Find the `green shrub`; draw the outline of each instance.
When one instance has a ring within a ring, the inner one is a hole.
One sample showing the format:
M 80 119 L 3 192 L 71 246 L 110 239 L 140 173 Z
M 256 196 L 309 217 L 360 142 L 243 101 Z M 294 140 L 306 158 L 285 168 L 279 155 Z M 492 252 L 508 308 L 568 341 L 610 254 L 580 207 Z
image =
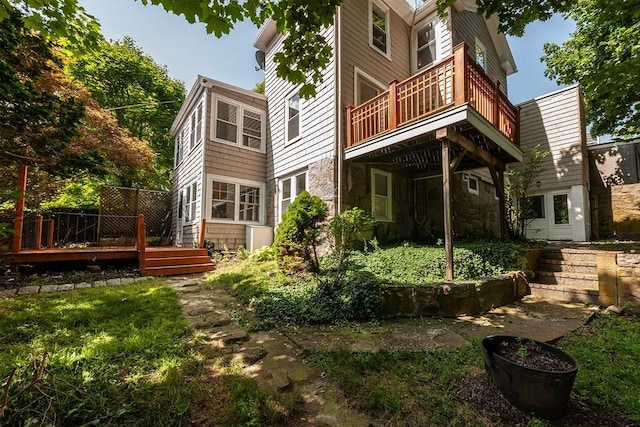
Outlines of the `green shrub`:
M 278 258 L 279 264 L 283 270 L 297 271 L 301 269 L 300 260 L 304 263 L 313 271 L 318 271 L 319 265 L 316 249 L 321 240 L 323 222 L 326 218 L 328 211 L 327 203 L 303 190 L 287 208 L 277 229 L 274 241 L 274 247 L 278 248 Z
M 343 286 L 333 287 L 333 277 L 323 276 L 314 276 L 300 279 L 291 284 L 279 286 L 272 286 L 266 291 L 252 300 L 252 306 L 256 315 L 262 319 L 279 322 L 283 321 L 297 323 L 333 323 L 351 319 L 367 320 L 375 317 L 381 304 L 381 297 L 378 283 L 372 275 L 366 272 L 357 271 L 348 273 L 343 282 Z

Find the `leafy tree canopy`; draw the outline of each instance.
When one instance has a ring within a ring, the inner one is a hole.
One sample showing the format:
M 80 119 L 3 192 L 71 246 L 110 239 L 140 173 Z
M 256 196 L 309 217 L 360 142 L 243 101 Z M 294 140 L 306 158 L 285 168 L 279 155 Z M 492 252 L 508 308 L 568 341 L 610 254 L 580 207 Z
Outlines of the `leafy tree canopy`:
M 119 125 L 127 130 L 135 137 L 148 142 L 157 155 L 156 185 L 169 187 L 169 177 L 173 162 L 173 141 L 169 133 L 170 127 L 185 97 L 185 88 L 183 82 L 170 78 L 165 66 L 159 65 L 139 48 L 131 38 L 126 37 L 121 41 L 99 41 L 97 49 L 73 56 L 67 68 L 71 75 L 91 92 L 94 99 L 104 108 L 113 112 Z M 121 185 L 131 185 L 131 182 L 122 182 Z M 137 178 L 144 181 L 146 177 Z
M 631 136 L 640 134 L 640 1 L 616 0 L 583 0 L 575 2 L 566 15 L 576 21 L 576 28 L 569 40 L 560 46 L 556 44 L 544 44 L 545 55 L 543 59 L 547 65 L 546 75 L 562 84 L 580 83 L 585 95 L 586 113 L 587 119 L 592 125 L 591 134 L 598 135 L 609 133 L 624 136 Z

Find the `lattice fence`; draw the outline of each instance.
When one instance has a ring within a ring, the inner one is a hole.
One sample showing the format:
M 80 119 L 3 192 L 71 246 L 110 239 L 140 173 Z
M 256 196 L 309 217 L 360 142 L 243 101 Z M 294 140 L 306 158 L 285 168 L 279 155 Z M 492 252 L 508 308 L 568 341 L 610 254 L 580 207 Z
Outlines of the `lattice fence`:
M 171 229 L 171 192 L 127 188 L 112 186 L 101 186 L 99 233 L 100 238 L 136 238 L 136 219 L 139 214 L 144 214 L 147 233 L 147 237 L 169 238 Z

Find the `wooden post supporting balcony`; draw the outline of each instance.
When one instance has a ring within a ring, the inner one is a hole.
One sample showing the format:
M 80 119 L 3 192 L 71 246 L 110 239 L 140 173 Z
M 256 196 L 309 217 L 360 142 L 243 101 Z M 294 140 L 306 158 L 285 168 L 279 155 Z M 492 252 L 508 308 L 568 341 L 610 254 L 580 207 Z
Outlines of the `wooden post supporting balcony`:
M 136 238 L 138 254 L 140 272 L 143 273 L 146 268 L 146 229 L 144 215 L 139 213 L 137 221 L 137 234 Z
M 453 252 L 451 208 L 450 175 L 450 141 L 445 137 L 440 138 L 442 129 L 441 129 L 436 132 L 436 138 L 441 140 L 442 148 L 442 170 L 443 174 L 442 178 L 443 192 L 443 207 L 446 265 L 446 281 L 453 281 L 454 277 L 453 260 Z M 447 134 L 446 129 L 444 129 L 444 135 Z
M 395 80 L 390 83 L 389 88 L 389 130 L 393 130 L 397 128 L 398 124 L 398 116 L 397 111 L 398 107 L 397 92 L 397 80 Z
M 36 220 L 35 244 L 35 250 L 40 250 L 42 247 L 41 240 L 42 242 L 43 216 L 41 215 L 37 215 Z
M 48 222 L 48 232 L 47 247 L 51 249 L 52 247 L 53 249 L 54 233 L 54 226 L 55 224 L 53 219 L 49 219 Z
M 18 179 L 17 184 L 18 196 L 16 200 L 14 222 L 15 233 L 12 240 L 12 253 L 17 253 L 21 250 L 23 227 L 24 217 L 25 198 L 27 183 L 27 166 L 21 163 L 18 167 Z
M 454 105 L 461 105 L 468 101 L 468 81 L 466 77 L 466 73 L 468 57 L 467 52 L 467 47 L 465 43 L 461 43 L 454 48 Z
M 199 244 L 199 248 L 204 248 L 205 246 L 206 225 L 206 218 L 202 218 L 200 227 Z
M 347 137 L 346 146 L 350 148 L 353 143 L 353 116 L 352 112 L 354 106 L 350 105 L 347 108 L 347 121 L 346 119 L 347 127 Z
M 500 83 L 497 79 L 494 83 L 493 109 L 493 124 L 496 129 L 501 129 L 499 117 L 500 103 Z

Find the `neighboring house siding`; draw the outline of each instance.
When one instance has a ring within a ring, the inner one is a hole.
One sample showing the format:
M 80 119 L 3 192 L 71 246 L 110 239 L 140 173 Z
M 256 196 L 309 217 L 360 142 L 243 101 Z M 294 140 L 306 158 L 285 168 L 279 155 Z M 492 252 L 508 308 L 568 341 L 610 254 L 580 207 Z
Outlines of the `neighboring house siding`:
M 497 80 L 500 82 L 502 91 L 507 94 L 507 85 L 506 72 L 500 63 L 499 57 L 488 29 L 485 20 L 481 16 L 474 12 L 466 11 L 459 12 L 452 8 L 451 13 L 453 29 L 453 45 L 455 46 L 462 42 L 466 42 L 469 49 L 469 54 L 475 59 L 474 48 L 475 50 L 476 37 L 485 46 L 487 56 L 486 60 L 488 76 L 493 80 Z
M 546 159 L 543 165 L 544 169 L 538 179 L 542 182 L 547 190 L 570 187 L 576 185 L 588 185 L 588 176 L 584 172 L 583 161 L 588 161 L 584 157 L 586 150 L 586 144 L 584 140 L 584 124 L 581 113 L 579 87 L 571 87 L 521 104 L 521 147 L 525 149 L 534 147 L 539 144 L 541 150 L 547 150 L 551 153 Z

